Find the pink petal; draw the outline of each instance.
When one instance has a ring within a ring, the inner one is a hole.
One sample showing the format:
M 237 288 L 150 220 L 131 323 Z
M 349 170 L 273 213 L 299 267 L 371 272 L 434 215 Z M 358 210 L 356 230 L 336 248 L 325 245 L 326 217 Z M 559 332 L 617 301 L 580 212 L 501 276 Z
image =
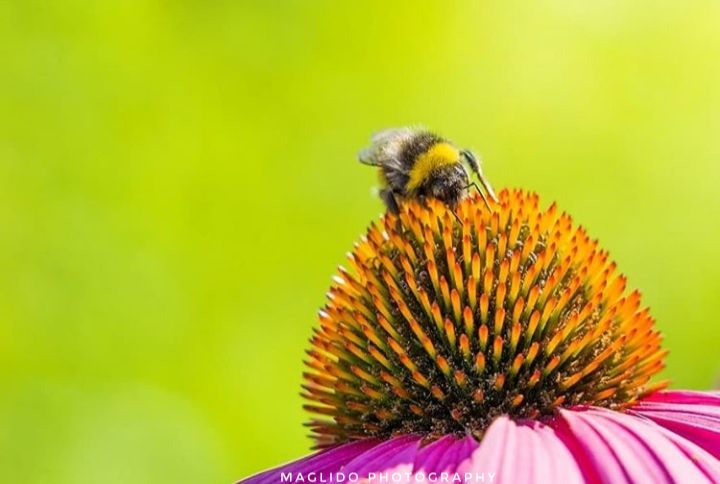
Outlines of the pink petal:
M 565 483 L 585 482 L 585 478 L 582 471 L 579 463 L 569 447 L 564 442 L 557 431 L 551 427 L 537 422 L 531 423 L 541 440 L 541 447 L 547 451 L 547 460 L 552 466 L 552 470 L 551 474 L 556 477 L 546 482 L 567 482 Z
M 704 450 L 692 443 L 642 418 L 608 410 L 591 408 L 585 411 L 560 410 L 561 417 L 565 430 L 571 432 L 579 450 L 584 451 L 585 458 L 594 469 L 584 468 L 587 473 L 594 471 L 597 479 L 603 482 L 624 483 L 643 482 L 664 483 L 687 482 L 699 483 L 720 482 L 720 463 Z
M 362 477 L 366 476 L 370 473 L 387 472 L 412 473 L 416 455 L 418 451 L 421 438 L 416 435 L 407 435 L 392 438 L 372 448 L 357 456 L 349 462 L 343 467 L 343 471 L 346 475 L 352 473 L 356 473 Z
M 414 478 L 422 474 L 426 483 L 429 473 L 459 473 L 461 480 L 469 474 L 485 474 L 484 482 L 519 484 L 542 482 L 585 483 L 634 483 L 638 482 L 669 483 L 679 482 L 706 483 L 720 483 L 720 393 L 709 392 L 674 391 L 657 393 L 638 403 L 625 413 L 592 407 L 572 410 L 560 410 L 558 416 L 543 423 L 538 421 L 514 421 L 506 417 L 497 418 L 487 431 L 481 443 L 470 437 L 445 436 L 423 447 L 421 435 L 404 435 L 383 441 L 369 439 L 341 445 L 248 478 L 242 482 L 267 484 L 281 482 L 281 473 L 314 474 L 342 472 L 346 476 L 356 472 L 360 478 L 376 477 L 371 482 L 380 482 L 380 473 L 403 475 L 401 482 L 422 482 Z
M 500 417 L 490 426 L 479 447 L 468 460 L 460 465 L 457 470 L 462 473 L 469 472 L 481 472 L 487 474 L 495 473 L 494 482 L 518 484 L 544 482 L 583 483 L 584 479 L 577 463 L 554 429 L 539 422 L 515 422 L 506 417 Z
M 414 464 L 414 472 L 418 472 L 422 471 L 426 473 L 435 472 L 456 472 L 459 465 L 470 457 L 475 449 L 480 445 L 473 437 L 469 436 L 459 439 L 453 436 L 446 436 L 420 449 L 417 453 Z
M 720 458 L 720 395 L 711 393 L 691 392 L 664 392 L 658 393 L 634 406 L 629 413 L 645 417 L 698 445 L 717 458 Z
M 696 404 L 716 406 L 720 406 L 720 392 L 706 392 L 686 390 L 659 391 L 644 398 L 640 403 L 651 402 L 663 402 L 677 404 Z
M 584 420 L 575 417 L 575 412 L 561 411 L 560 418 L 554 421 L 553 425 L 567 446 L 572 450 L 573 454 L 588 482 L 609 482 L 621 484 L 630 482 L 618 458 L 613 450 Z

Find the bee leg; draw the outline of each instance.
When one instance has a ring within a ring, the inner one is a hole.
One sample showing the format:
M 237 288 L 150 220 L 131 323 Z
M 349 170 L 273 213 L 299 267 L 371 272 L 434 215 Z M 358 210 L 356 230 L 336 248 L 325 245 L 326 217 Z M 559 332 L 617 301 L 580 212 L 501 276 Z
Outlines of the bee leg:
M 381 199 L 385 204 L 389 212 L 397 215 L 399 212 L 399 207 L 396 199 L 392 191 L 388 189 L 382 189 L 379 194 Z
M 491 208 L 488 200 L 486 195 L 484 193 L 479 187 L 476 182 L 472 181 L 466 188 L 474 187 L 480 195 L 482 198 L 487 207 L 487 208 Z
M 463 222 L 462 221 L 458 215 L 455 211 L 454 209 L 450 209 L 450 211 L 456 219 L 460 225 L 460 226 L 464 226 Z

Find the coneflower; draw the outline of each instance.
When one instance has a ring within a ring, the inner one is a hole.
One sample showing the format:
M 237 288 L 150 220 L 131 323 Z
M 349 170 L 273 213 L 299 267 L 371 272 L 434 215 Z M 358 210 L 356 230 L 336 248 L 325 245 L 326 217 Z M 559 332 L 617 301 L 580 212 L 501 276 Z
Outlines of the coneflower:
M 408 201 L 373 224 L 349 256 L 350 270 L 340 268 L 311 340 L 303 389 L 307 410 L 317 416 L 308 423 L 319 453 L 249 478 L 245 482 L 257 483 L 359 480 L 382 482 L 452 482 L 536 483 L 541 482 L 720 482 L 720 394 L 662 390 L 668 383 L 652 379 L 665 365 L 661 337 L 638 291 L 630 291 L 606 252 L 554 204 L 543 210 L 536 194 L 504 190 L 490 208 L 477 196 L 466 197 L 453 211 L 439 201 Z

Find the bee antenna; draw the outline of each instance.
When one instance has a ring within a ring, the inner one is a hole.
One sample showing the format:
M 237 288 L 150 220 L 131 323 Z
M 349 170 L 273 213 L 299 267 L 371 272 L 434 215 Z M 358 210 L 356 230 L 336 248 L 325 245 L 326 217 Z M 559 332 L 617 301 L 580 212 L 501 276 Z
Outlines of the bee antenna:
M 465 188 L 468 189 L 474 187 L 480 195 L 489 210 L 491 208 L 488 200 L 487 197 L 477 184 L 477 183 L 473 181 L 473 182 L 469 183 L 469 185 Z
M 464 223 L 463 222 L 455 211 L 454 209 L 450 209 L 451 212 L 456 219 L 462 227 L 463 225 L 464 227 Z

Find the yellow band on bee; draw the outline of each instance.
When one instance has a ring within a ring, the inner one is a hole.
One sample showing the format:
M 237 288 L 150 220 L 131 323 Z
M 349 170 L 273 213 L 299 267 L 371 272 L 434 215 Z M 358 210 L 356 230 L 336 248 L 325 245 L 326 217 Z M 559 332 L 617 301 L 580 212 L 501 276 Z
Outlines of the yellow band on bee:
M 418 156 L 409 174 L 410 178 L 407 187 L 410 190 L 414 190 L 420 187 L 434 169 L 444 166 L 455 164 L 459 161 L 459 150 L 448 142 L 442 142 L 434 145 L 424 153 Z

